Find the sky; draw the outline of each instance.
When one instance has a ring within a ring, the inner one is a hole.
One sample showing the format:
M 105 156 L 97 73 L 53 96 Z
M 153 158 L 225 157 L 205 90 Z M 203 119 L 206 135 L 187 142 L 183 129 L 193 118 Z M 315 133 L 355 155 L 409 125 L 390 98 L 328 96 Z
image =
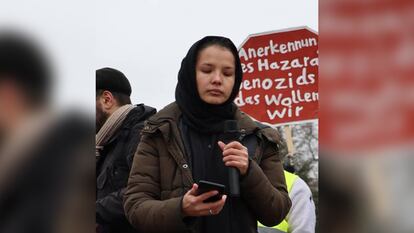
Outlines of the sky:
M 300 0 L 282 1 L 266 0 L 246 1 L 242 0 L 234 1 L 212 0 L 208 1 L 184 0 L 137 0 L 111 1 L 106 0 L 96 1 L 55 1 L 49 0 L 38 2 L 17 0 L 7 3 L 0 11 L 0 29 L 7 27 L 26 31 L 43 45 L 48 53 L 52 65 L 56 68 L 55 103 L 62 108 L 75 105 L 92 112 L 95 110 L 95 70 L 104 67 L 112 67 L 121 71 L 130 79 L 132 90 L 131 100 L 135 103 L 144 103 L 160 109 L 174 100 L 174 92 L 180 63 L 192 44 L 206 35 L 219 35 L 228 37 L 238 46 L 251 34 L 302 26 L 318 31 L 318 0 Z

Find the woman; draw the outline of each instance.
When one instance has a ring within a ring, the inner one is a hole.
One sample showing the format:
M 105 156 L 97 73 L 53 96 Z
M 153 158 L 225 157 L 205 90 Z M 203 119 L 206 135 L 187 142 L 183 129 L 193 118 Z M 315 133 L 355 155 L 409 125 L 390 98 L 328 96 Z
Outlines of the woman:
M 128 218 L 132 225 L 142 232 L 250 232 L 257 232 L 257 220 L 266 225 L 275 225 L 284 219 L 290 208 L 290 200 L 287 193 L 282 166 L 278 153 L 278 137 L 271 128 L 261 129 L 246 115 L 240 112 L 233 102 L 239 90 L 242 79 L 241 65 L 236 48 L 230 40 L 224 37 L 208 36 L 195 43 L 190 49 L 182 62 L 179 73 L 174 102 L 149 119 L 143 131 L 143 135 L 135 156 L 124 198 L 124 207 Z M 217 191 L 211 191 L 197 196 L 197 183 L 200 179 L 228 185 L 228 167 L 237 168 L 240 173 L 240 198 L 223 195 L 220 200 L 210 203 L 202 202 L 210 197 L 216 195 Z M 225 144 L 223 140 L 224 122 L 227 120 L 236 120 L 244 138 L 241 143 L 235 141 Z M 253 139 L 257 144 L 255 151 L 249 154 L 243 143 Z

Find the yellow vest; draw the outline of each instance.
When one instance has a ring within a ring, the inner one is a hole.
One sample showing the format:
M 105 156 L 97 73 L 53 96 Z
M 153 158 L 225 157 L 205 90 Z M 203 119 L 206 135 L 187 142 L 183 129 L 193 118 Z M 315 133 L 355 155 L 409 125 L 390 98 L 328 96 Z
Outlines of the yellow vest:
M 293 184 L 298 177 L 298 176 L 292 173 L 285 171 L 284 170 L 284 174 L 288 192 L 289 194 L 291 190 L 293 185 Z M 286 220 L 283 220 L 280 224 L 272 227 L 270 227 L 276 230 L 272 232 L 289 232 L 288 231 L 289 226 Z M 265 228 L 270 228 L 263 225 L 259 222 L 258 223 L 258 227 Z M 271 232 L 272 231 L 265 231 L 267 232 Z

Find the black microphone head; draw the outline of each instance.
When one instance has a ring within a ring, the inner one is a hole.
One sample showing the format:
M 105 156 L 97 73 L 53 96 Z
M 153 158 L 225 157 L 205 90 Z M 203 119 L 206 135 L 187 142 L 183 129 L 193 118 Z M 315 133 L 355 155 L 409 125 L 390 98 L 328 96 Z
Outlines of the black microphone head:
M 225 133 L 230 132 L 237 132 L 238 130 L 238 122 L 235 120 L 226 120 L 224 123 L 224 131 Z

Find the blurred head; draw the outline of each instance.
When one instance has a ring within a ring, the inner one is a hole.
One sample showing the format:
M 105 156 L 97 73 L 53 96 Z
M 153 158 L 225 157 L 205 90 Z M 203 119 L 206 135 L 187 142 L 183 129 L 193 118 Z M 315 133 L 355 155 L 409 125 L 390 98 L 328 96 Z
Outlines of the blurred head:
M 103 68 L 96 71 L 96 131 L 97 133 L 109 116 L 120 107 L 127 104 L 131 104 L 130 96 L 132 91 L 129 81 L 123 73 L 115 69 L 111 68 Z
M 22 34 L 16 32 L 6 31 L 0 31 L 0 124 L 0 131 L 6 127 L 11 127 L 18 122 L 21 117 L 30 115 L 30 113 L 47 106 L 50 100 L 51 79 L 51 70 L 45 57 L 39 46 L 30 38 Z

